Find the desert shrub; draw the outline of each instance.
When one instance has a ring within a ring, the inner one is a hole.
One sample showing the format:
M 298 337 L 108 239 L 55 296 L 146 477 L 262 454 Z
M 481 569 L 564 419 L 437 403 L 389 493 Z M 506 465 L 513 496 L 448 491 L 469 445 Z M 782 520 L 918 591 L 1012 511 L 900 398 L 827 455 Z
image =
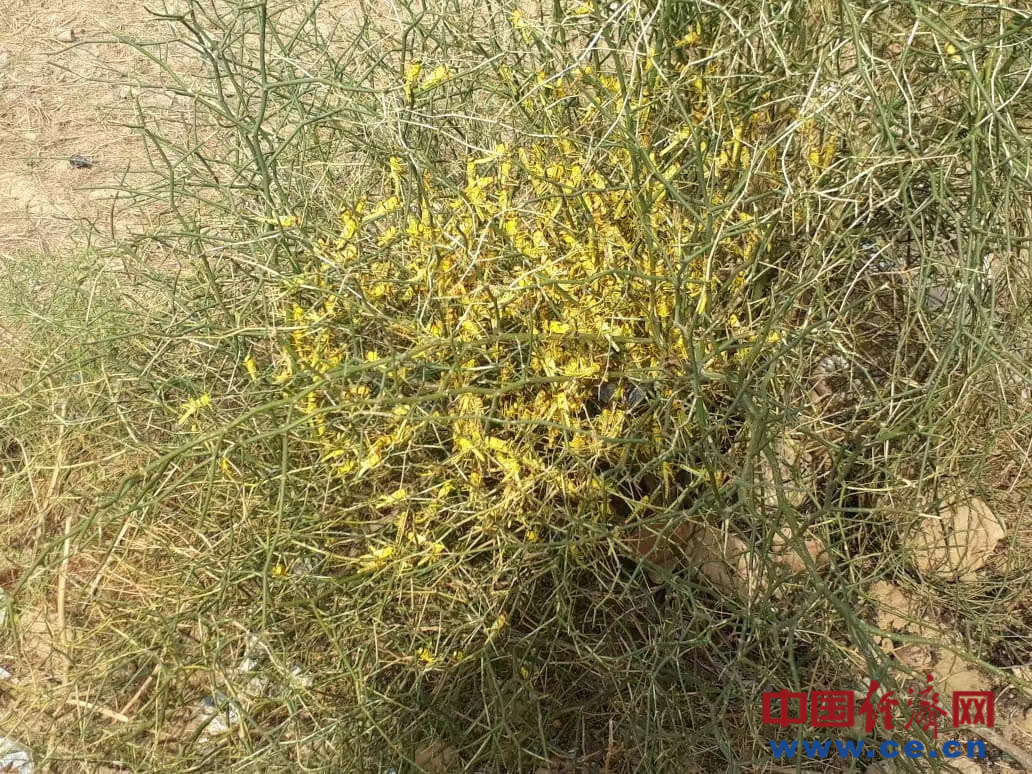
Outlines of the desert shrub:
M 84 652 L 105 653 L 102 684 L 125 703 L 149 673 L 160 675 L 138 710 L 149 720 L 108 738 L 116 754 L 139 761 L 365 771 L 404 767 L 527 770 L 574 757 L 609 770 L 717 770 L 755 759 L 769 734 L 758 717 L 762 690 L 855 685 L 863 674 L 891 681 L 862 594 L 873 580 L 909 574 L 902 537 L 950 478 L 1004 452 L 970 427 L 972 407 L 1020 389 L 1011 379 L 993 393 L 993 373 L 1024 373 L 1024 363 L 1000 344 L 1026 335 L 1017 304 L 992 302 L 1000 276 L 1019 299 L 1026 149 L 1013 122 L 979 123 L 989 111 L 1022 105 L 1018 58 L 1002 45 L 1023 35 L 1018 13 L 994 11 L 1005 30 L 995 43 L 977 42 L 990 20 L 970 12 L 945 20 L 924 10 L 854 6 L 672 3 L 580 6 L 535 14 L 522 7 L 405 9 L 380 29 L 371 8 L 334 23 L 328 8 L 188 4 L 168 16 L 172 39 L 201 53 L 205 75 L 168 74 L 178 92 L 197 100 L 199 119 L 181 143 L 140 115 L 162 183 L 133 193 L 170 204 L 166 226 L 123 247 L 151 309 L 114 364 L 135 377 L 133 401 L 148 402 L 145 464 L 102 498 L 78 549 L 104 554 L 82 619 Z M 198 694 L 218 689 L 238 704 L 233 730 L 216 740 L 183 734 Z M 975 55 L 1000 57 L 994 98 L 980 91 Z M 912 26 L 903 89 L 890 56 Z M 1003 143 L 1013 167 L 975 171 Z M 175 258 L 143 270 L 157 238 Z

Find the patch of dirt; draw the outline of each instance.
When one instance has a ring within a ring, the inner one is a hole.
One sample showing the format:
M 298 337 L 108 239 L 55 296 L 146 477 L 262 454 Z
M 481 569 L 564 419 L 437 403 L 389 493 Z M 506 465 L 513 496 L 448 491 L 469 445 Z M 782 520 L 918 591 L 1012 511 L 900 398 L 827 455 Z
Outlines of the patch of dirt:
M 72 236 L 87 231 L 110 237 L 140 215 L 127 213 L 125 202 L 114 199 L 114 187 L 147 167 L 142 143 L 125 124 L 132 122 L 136 96 L 130 82 L 153 81 L 159 66 L 116 41 L 118 36 L 133 35 L 157 41 L 170 35 L 169 23 L 153 21 L 143 4 L 93 0 L 74 3 L 28 0 L 9 5 L 0 24 L 0 135 L 5 139 L 0 161 L 0 256 L 22 251 L 51 256 L 69 244 Z M 146 110 L 163 109 L 157 95 L 146 94 Z M 164 110 L 174 105 L 172 97 L 165 97 Z M 72 156 L 81 156 L 87 162 L 72 163 Z
M 1006 536 L 1005 525 L 980 498 L 972 498 L 966 501 L 953 502 L 941 508 L 938 513 L 924 517 L 904 543 L 908 554 L 921 574 L 939 574 L 949 578 L 971 582 L 977 579 L 977 571 L 985 566 L 996 547 Z

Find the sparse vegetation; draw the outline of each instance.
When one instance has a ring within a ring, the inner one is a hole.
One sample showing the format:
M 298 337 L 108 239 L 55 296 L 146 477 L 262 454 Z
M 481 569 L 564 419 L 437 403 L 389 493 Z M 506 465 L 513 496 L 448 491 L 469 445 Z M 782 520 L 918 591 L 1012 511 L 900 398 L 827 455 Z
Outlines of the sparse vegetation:
M 463 6 L 236 5 L 192 0 L 167 11 L 168 41 L 121 40 L 163 67 L 165 87 L 197 106 L 191 124 L 171 127 L 137 111 L 158 182 L 124 192 L 166 210 L 161 221 L 78 268 L 13 259 L 2 291 L 21 335 L 0 422 L 5 551 L 0 580 L 12 610 L 0 651 L 32 678 L 0 683 L 0 701 L 20 707 L 36 758 L 63 772 L 82 760 L 90 770 L 549 771 L 775 771 L 766 740 L 789 732 L 760 725 L 761 693 L 776 689 L 898 687 L 936 670 L 943 687 L 1012 685 L 1016 716 L 1027 707 L 1030 604 L 1024 510 L 1029 493 L 1029 226 L 1030 15 L 1001 5 L 697 2 Z M 167 63 L 181 46 L 199 55 L 204 71 L 187 73 Z M 1012 716 L 1010 741 L 1026 746 Z

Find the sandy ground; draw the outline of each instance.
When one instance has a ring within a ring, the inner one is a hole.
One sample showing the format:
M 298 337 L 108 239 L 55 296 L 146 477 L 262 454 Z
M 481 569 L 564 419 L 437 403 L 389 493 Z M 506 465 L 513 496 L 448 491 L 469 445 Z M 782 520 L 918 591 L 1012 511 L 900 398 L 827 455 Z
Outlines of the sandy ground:
M 0 21 L 0 133 L 5 146 L 0 157 L 0 259 L 20 250 L 42 255 L 58 254 L 75 236 L 103 240 L 141 218 L 141 212 L 127 212 L 123 202 L 115 201 L 113 188 L 147 166 L 142 142 L 124 125 L 133 121 L 137 93 L 127 84 L 153 76 L 157 67 L 146 58 L 117 43 L 117 36 L 134 34 L 155 40 L 169 34 L 169 24 L 150 20 L 142 2 L 116 3 L 109 0 L 62 1 L 27 0 L 8 4 Z M 72 166 L 71 157 L 84 156 L 92 166 Z M 150 109 L 162 107 L 153 102 L 162 95 L 144 95 Z M 165 110 L 173 98 L 165 97 Z
M 111 0 L 31 0 L 11 1 L 0 18 L 0 135 L 4 143 L 0 159 L 0 259 L 19 251 L 51 256 L 74 242 L 82 244 L 85 238 L 106 243 L 161 213 L 153 204 L 145 211 L 116 198 L 116 190 L 152 182 L 144 143 L 131 127 L 142 109 L 149 121 L 159 121 L 163 135 L 176 139 L 176 127 L 187 125 L 194 114 L 189 100 L 158 88 L 139 87 L 168 81 L 157 62 L 119 41 L 120 37 L 147 42 L 149 55 L 168 62 L 179 76 L 198 72 L 200 61 L 182 46 L 163 45 L 183 32 L 170 21 L 155 19 L 151 12 L 175 13 L 183 7 L 181 0 L 115 2 Z M 320 20 L 327 35 L 337 19 L 346 24 L 357 12 L 353 0 L 331 0 L 321 4 Z M 70 163 L 74 156 L 86 157 L 91 167 Z

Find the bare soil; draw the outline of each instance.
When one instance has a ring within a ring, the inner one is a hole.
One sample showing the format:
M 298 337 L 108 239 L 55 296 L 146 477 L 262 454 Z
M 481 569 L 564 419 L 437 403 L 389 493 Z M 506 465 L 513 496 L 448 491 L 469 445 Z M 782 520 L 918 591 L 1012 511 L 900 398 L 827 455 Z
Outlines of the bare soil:
M 0 23 L 0 135 L 5 141 L 0 153 L 0 258 L 23 250 L 43 256 L 58 255 L 76 236 L 105 240 L 137 222 L 143 215 L 115 197 L 115 188 L 148 168 L 143 144 L 130 128 L 140 98 L 148 112 L 173 107 L 174 96 L 148 93 L 139 96 L 130 83 L 153 81 L 158 65 L 118 42 L 119 36 L 133 36 L 157 41 L 170 35 L 169 23 L 154 21 L 142 3 L 120 3 L 109 0 L 83 0 L 74 3 L 28 0 L 9 4 Z M 82 157 L 88 164 L 72 162 L 72 157 Z

